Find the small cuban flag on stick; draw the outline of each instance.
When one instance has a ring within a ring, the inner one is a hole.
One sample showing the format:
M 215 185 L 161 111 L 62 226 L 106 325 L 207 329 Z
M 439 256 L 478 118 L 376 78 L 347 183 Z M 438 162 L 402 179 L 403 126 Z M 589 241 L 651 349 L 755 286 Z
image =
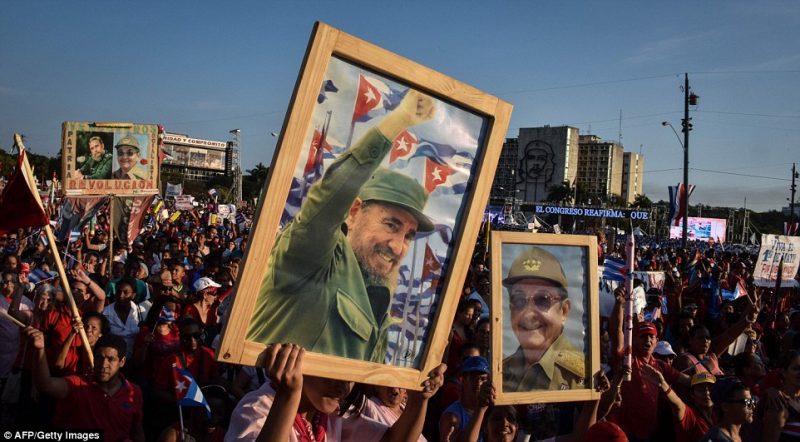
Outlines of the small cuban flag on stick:
M 208 416 L 211 417 L 211 410 L 202 393 L 201 389 L 188 370 L 173 365 L 173 373 L 175 381 L 175 394 L 178 405 L 181 429 L 181 434 L 185 434 L 185 429 L 182 411 L 182 406 L 199 407 L 204 407 Z

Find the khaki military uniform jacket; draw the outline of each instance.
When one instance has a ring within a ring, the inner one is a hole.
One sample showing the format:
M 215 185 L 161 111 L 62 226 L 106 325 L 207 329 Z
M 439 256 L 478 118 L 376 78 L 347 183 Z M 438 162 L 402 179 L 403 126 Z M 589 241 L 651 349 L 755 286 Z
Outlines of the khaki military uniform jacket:
M 553 343 L 544 354 L 538 363 L 526 367 L 524 354 L 521 348 L 503 361 L 503 392 L 526 392 L 534 390 L 564 390 L 585 388 L 585 355 L 574 348 L 567 338 L 562 333 Z
M 270 265 L 262 284 L 246 339 L 264 343 L 296 343 L 311 351 L 354 359 L 383 362 L 386 354 L 391 294 L 387 288 L 380 287 L 368 290 L 359 264 L 342 228 L 351 206 L 364 183 L 369 179 L 391 147 L 391 142 L 374 128 L 331 165 L 322 179 L 312 186 L 300 211 L 278 236 L 270 258 Z
M 147 178 L 147 172 L 141 165 L 137 164 L 126 174 L 121 168 L 114 171 L 112 175 L 112 179 L 133 179 L 142 180 Z
M 89 156 L 87 160 L 82 165 L 79 170 L 85 179 L 109 179 L 111 175 L 112 163 L 112 155 L 109 153 L 104 153 L 100 159 L 96 160 Z

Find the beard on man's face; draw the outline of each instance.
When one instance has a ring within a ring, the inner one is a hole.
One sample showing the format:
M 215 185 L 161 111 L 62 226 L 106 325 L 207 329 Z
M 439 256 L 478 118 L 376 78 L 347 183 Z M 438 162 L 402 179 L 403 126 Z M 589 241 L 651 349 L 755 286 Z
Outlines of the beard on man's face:
M 364 276 L 366 286 L 382 286 L 388 288 L 391 294 L 395 292 L 398 284 L 399 276 L 399 256 L 396 265 L 394 265 L 388 273 L 384 273 L 376 269 L 369 265 L 363 250 L 354 248 L 353 250 L 360 267 Z M 372 253 L 393 253 L 382 246 L 374 245 Z

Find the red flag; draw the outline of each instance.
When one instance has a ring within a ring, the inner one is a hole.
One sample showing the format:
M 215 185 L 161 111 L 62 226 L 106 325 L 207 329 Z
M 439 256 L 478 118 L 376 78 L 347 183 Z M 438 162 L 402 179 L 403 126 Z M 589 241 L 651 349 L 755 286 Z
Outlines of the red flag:
M 352 122 L 358 121 L 370 111 L 379 105 L 382 100 L 382 96 L 378 89 L 367 80 L 363 75 L 359 74 L 359 83 L 355 103 Z
M 407 157 L 410 153 L 414 151 L 419 141 L 414 135 L 406 130 L 403 130 L 393 141 L 392 148 L 390 152 L 389 164 L 393 163 L 398 159 Z
M 307 161 L 304 167 L 303 176 L 307 176 L 310 172 L 314 170 L 316 166 L 322 162 L 322 150 L 319 149 L 320 143 L 323 149 L 330 152 L 332 150 L 332 146 L 323 138 L 323 134 L 318 130 L 315 129 L 309 149 Z
M 10 177 L 0 196 L 0 213 L 4 214 L 0 219 L 0 235 L 22 227 L 40 227 L 48 224 L 49 220 L 43 208 L 31 190 L 32 177 L 28 177 L 25 166 L 26 161 L 25 150 L 20 151 L 17 167 Z
M 441 268 L 441 264 L 437 258 L 428 244 L 426 244 L 425 249 L 424 260 L 422 272 L 422 281 L 427 280 L 436 275 L 436 274 Z
M 426 157 L 425 178 L 425 188 L 428 193 L 430 193 L 439 185 L 445 183 L 448 177 L 453 173 L 453 169 L 445 164 L 441 164 Z

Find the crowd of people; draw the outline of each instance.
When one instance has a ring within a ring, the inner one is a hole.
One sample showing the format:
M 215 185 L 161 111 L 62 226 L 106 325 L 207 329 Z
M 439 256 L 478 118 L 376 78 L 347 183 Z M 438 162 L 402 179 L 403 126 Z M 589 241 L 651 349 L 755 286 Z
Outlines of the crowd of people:
M 131 246 L 109 242 L 113 236 L 107 215 L 101 212 L 75 239 L 59 245 L 59 254 L 67 264 L 68 285 L 76 304 L 72 307 L 41 229 L 22 229 L 0 236 L 3 281 L 0 307 L 23 325 L 0 317 L 0 427 L 30 430 L 55 428 L 102 429 L 105 440 L 277 440 L 281 441 L 392 440 L 464 441 L 577 440 L 777 441 L 800 439 L 800 300 L 796 287 L 776 290 L 752 285 L 756 250 L 693 242 L 684 250 L 675 241 L 645 240 L 636 251 L 637 269 L 665 272 L 664 288 L 648 292 L 648 304 L 666 306 L 656 319 L 634 316 L 631 368 L 624 367 L 623 310 L 625 289 L 616 289 L 614 308 L 608 318 L 595 318 L 600 326 L 602 371 L 586 382 L 602 393 L 599 400 L 578 403 L 495 405 L 497 383 L 491 381 L 491 301 L 493 272 L 479 246 L 466 277 L 443 364 L 431 372 L 420 392 L 301 375 L 305 350 L 291 343 L 267 345 L 265 363 L 257 368 L 218 363 L 213 355 L 249 239 L 248 224 L 229 219 L 209 225 L 210 205 L 205 210 L 184 211 L 176 218 L 151 215 Z M 199 386 L 209 407 L 178 407 L 181 370 L 187 371 Z M 599 266 L 606 256 L 624 257 L 624 236 L 608 241 L 598 229 Z M 743 288 L 735 300 L 723 299 L 719 293 Z

